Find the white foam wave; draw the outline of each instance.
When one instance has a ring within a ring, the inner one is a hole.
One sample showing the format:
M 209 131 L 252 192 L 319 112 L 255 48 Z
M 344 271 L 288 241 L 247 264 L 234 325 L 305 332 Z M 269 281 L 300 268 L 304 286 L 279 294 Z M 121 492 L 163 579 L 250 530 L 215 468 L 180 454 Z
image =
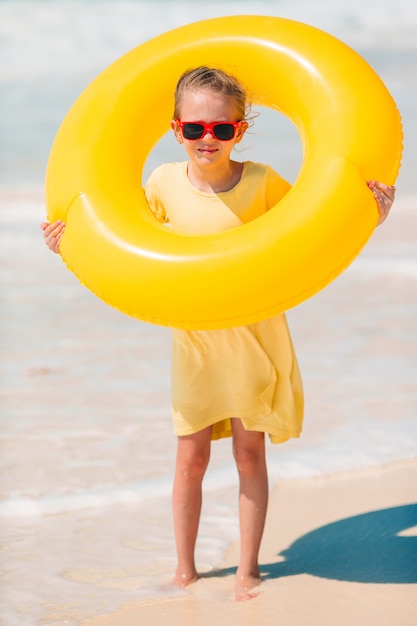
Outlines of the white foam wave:
M 417 458 L 417 425 L 414 419 L 402 421 L 401 429 L 399 433 L 395 424 L 376 427 L 372 420 L 358 429 L 355 424 L 346 424 L 322 437 L 320 443 L 314 446 L 302 444 L 292 441 L 286 444 L 285 448 L 272 448 L 268 455 L 268 465 L 271 484 L 281 481 L 295 478 L 316 477 L 335 473 L 374 467 L 411 460 Z M 147 479 L 140 482 L 109 487 L 95 488 L 74 493 L 60 493 L 34 498 L 16 496 L 0 502 L 0 518 L 23 518 L 44 516 L 117 505 L 139 505 L 150 500 L 160 499 L 169 500 L 171 492 L 173 478 L 169 475 L 158 479 Z M 236 485 L 236 470 L 231 460 L 209 469 L 204 484 L 205 492 L 216 492 Z
M 0 517 L 28 517 L 50 515 L 79 510 L 121 504 L 136 503 L 153 498 L 168 497 L 170 493 L 170 482 L 166 479 L 148 480 L 140 483 L 111 488 L 97 488 L 83 492 L 68 494 L 58 494 L 38 498 L 18 497 L 13 497 L 0 503 Z

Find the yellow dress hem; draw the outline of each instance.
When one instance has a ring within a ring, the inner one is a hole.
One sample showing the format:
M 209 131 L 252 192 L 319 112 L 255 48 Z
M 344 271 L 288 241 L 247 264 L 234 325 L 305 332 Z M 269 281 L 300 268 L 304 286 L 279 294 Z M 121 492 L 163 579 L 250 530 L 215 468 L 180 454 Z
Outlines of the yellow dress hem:
M 301 434 L 302 429 L 296 430 L 272 429 L 275 431 L 271 432 L 270 424 L 264 426 L 261 421 L 271 414 L 263 413 L 262 415 L 258 412 L 245 417 L 235 415 L 234 417 L 241 420 L 244 427 L 247 431 L 263 432 L 269 436 L 271 443 L 276 444 L 283 443 L 292 438 L 299 438 Z M 232 430 L 230 413 L 225 413 L 216 417 L 209 418 L 197 425 L 179 427 L 175 426 L 175 432 L 177 436 L 186 436 L 194 434 L 208 427 L 213 427 L 212 436 L 212 440 L 217 440 L 225 438 L 232 437 Z

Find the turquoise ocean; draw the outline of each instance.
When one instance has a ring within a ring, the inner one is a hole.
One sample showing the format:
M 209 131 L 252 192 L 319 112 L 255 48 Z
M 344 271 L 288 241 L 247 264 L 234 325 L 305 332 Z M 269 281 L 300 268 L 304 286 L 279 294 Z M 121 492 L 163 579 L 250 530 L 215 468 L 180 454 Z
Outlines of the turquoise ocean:
M 176 443 L 170 420 L 170 331 L 128 318 L 104 305 L 85 289 L 43 245 L 39 224 L 44 217 L 42 190 L 49 151 L 62 119 L 77 96 L 100 71 L 123 54 L 148 39 L 178 26 L 212 17 L 243 14 L 280 16 L 309 23 L 335 35 L 360 53 L 385 81 L 401 112 L 405 133 L 403 163 L 397 183 L 399 210 L 417 211 L 417 14 L 414 0 L 278 0 L 194 2 L 190 0 L 108 1 L 0 1 L 0 308 L 1 329 L 0 402 L 2 571 L 0 621 L 3 626 L 76 626 L 88 617 L 113 610 L 123 602 L 168 596 L 161 588 L 176 564 L 169 503 Z M 407 461 L 417 456 L 417 325 L 417 254 L 414 236 L 385 245 L 378 237 L 337 281 L 313 298 L 287 313 L 303 375 L 306 394 L 306 421 L 302 439 L 267 449 L 272 490 L 279 482 Z M 216 442 L 205 484 L 206 494 L 197 556 L 201 570 L 219 567 L 227 546 L 238 539 L 236 478 L 229 441 Z M 289 122 L 271 111 L 261 109 L 254 128 L 237 157 L 268 162 L 292 182 L 303 159 L 298 134 Z M 144 175 L 158 163 L 183 158 L 170 133 L 152 151 Z

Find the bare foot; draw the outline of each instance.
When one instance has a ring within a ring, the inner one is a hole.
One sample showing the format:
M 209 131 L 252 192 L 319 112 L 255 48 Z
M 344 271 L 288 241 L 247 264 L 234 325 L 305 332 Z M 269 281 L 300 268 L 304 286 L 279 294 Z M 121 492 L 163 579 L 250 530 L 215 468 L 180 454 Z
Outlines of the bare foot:
M 181 589 L 183 589 L 194 582 L 199 578 L 196 570 L 191 571 L 187 572 L 177 570 L 174 578 L 172 582 L 172 585 Z
M 261 582 L 261 578 L 259 574 L 255 575 L 241 575 L 237 573 L 236 578 L 235 599 L 238 601 L 244 601 L 249 600 L 254 598 L 260 593 L 255 590 L 259 586 Z
M 185 590 L 187 586 L 188 586 L 194 582 L 199 578 L 197 571 L 193 574 L 188 575 L 183 573 L 181 574 L 176 571 L 175 577 L 168 582 L 162 584 L 158 587 L 163 591 L 168 592 L 176 590 Z

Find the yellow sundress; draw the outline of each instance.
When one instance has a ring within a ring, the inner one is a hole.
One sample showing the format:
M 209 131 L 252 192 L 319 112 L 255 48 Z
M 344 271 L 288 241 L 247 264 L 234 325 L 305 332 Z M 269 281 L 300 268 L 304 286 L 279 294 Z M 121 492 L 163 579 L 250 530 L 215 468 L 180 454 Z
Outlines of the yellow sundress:
M 285 314 L 250 325 L 221 330 L 193 331 L 173 329 L 172 382 L 172 410 L 175 432 L 179 436 L 192 434 L 212 425 L 212 440 L 232 435 L 230 418 L 240 418 L 246 429 L 268 433 L 272 443 L 281 443 L 292 437 L 299 437 L 302 427 L 304 402 L 301 377 Z M 187 162 L 164 164 L 153 171 L 145 187 L 148 202 L 156 218 L 171 228 L 190 235 L 209 234 L 236 227 L 258 217 L 274 205 L 289 190 L 289 184 L 267 165 L 247 161 L 243 165 L 242 175 L 238 184 L 229 191 L 216 194 L 201 192 L 190 183 L 187 174 Z

